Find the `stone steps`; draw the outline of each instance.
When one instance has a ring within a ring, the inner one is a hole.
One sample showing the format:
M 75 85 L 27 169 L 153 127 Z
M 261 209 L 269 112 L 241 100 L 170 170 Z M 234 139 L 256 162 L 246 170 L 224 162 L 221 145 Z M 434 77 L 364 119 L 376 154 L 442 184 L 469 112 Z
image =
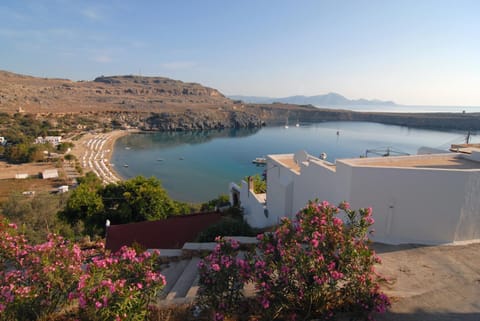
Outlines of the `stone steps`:
M 200 260 L 198 253 L 206 254 L 214 249 L 216 243 L 186 243 L 182 250 L 160 250 L 160 255 L 162 259 L 167 259 L 168 263 L 161 264 L 161 273 L 165 276 L 167 283 L 159 297 L 159 304 L 164 306 L 180 304 L 194 301 L 197 295 L 199 287 L 199 281 L 198 264 Z M 256 242 L 253 238 L 241 238 L 240 242 L 248 244 Z M 237 257 L 244 258 L 245 253 L 242 250 Z M 247 289 L 247 293 L 252 292 L 252 289 Z
M 166 297 L 167 301 L 178 298 L 185 298 L 187 293 L 193 285 L 194 281 L 198 274 L 198 268 L 197 266 L 200 259 L 194 256 L 188 263 L 185 267 L 182 273 L 176 281 L 174 285 L 169 292 Z

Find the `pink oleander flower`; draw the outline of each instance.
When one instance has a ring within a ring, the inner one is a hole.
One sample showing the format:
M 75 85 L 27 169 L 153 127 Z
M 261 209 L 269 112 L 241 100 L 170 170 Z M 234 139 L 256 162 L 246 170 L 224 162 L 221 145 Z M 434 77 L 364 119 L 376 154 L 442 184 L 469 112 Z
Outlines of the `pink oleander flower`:
M 263 308 L 266 309 L 268 309 L 270 305 L 270 301 L 268 299 L 264 298 L 263 297 L 261 303 Z
M 365 220 L 369 225 L 373 225 L 375 221 L 371 216 L 367 216 L 365 219 Z
M 343 221 L 340 218 L 336 217 L 334 218 L 333 219 L 333 224 L 336 226 L 341 226 L 343 225 Z
M 9 223 L 8 226 L 9 227 L 16 230 L 18 228 L 16 224 L 14 223 Z

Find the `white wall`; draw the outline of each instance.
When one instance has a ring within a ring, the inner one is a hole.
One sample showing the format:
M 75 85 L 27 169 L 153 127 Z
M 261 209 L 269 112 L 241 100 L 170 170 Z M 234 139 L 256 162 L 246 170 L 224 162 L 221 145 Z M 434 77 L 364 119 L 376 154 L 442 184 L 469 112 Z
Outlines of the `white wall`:
M 265 208 L 265 204 L 262 200 L 263 194 L 258 195 L 254 193 L 248 189 L 248 182 L 242 181 L 240 189 L 240 205 L 244 211 L 244 220 L 251 226 L 257 228 L 261 228 L 273 225 L 276 223 L 271 223 L 269 217 L 265 216 L 264 212 Z
M 269 222 L 273 225 L 279 223 L 282 217 L 294 217 L 293 204 L 293 192 L 295 188 L 294 183 L 294 177 L 299 175 L 280 165 L 276 162 L 270 159 L 267 159 L 267 205 L 269 213 Z
M 364 207 L 373 207 L 374 231 L 374 241 L 396 244 L 405 243 L 438 244 L 480 239 L 480 172 L 474 169 L 470 170 L 383 167 L 374 166 L 352 165 L 345 161 L 337 160 L 335 171 L 326 163 L 319 160 L 312 160 L 300 164 L 300 175 L 271 158 L 267 158 L 267 196 L 268 218 L 264 213 L 264 204 L 249 191 L 246 182 L 242 182 L 241 201 L 246 213 L 246 219 L 252 226 L 261 227 L 271 226 L 279 223 L 281 217 L 292 217 L 311 200 L 327 201 L 335 205 L 343 201 L 348 201 L 353 209 Z
M 317 198 L 320 202 L 325 200 L 332 204 L 336 205 L 347 198 L 344 187 L 340 188 L 340 182 L 342 182 L 339 175 L 325 162 L 315 160 L 301 164 L 301 175 L 295 177 L 295 187 L 293 195 L 294 202 L 293 205 L 293 211 L 296 213 L 307 205 L 309 201 L 313 201 Z M 344 175 L 349 173 L 344 172 Z
M 467 179 L 463 193 L 464 195 L 464 202 L 460 212 L 458 223 L 455 232 L 455 241 L 476 240 L 480 240 L 480 173 L 476 172 L 471 172 Z
M 363 167 L 352 167 L 350 197 L 349 201 L 352 208 L 373 207 L 374 227 L 375 231 L 374 240 L 389 243 L 410 243 L 435 244 L 453 242 L 455 238 L 455 233 L 464 199 L 465 185 L 470 172 L 427 169 Z

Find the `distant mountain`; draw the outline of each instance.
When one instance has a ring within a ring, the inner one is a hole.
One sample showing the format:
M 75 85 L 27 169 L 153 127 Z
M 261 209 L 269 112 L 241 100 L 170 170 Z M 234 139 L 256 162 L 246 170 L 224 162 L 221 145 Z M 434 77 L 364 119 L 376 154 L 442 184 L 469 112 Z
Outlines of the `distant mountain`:
M 337 93 L 328 93 L 328 94 L 312 96 L 304 96 L 300 95 L 281 98 L 276 98 L 256 96 L 249 96 L 233 95 L 228 97 L 233 100 L 241 100 L 246 103 L 271 103 L 276 102 L 288 104 L 308 105 L 309 104 L 317 106 L 333 106 L 372 105 L 393 106 L 397 105 L 392 101 L 371 100 L 363 99 L 351 100 Z

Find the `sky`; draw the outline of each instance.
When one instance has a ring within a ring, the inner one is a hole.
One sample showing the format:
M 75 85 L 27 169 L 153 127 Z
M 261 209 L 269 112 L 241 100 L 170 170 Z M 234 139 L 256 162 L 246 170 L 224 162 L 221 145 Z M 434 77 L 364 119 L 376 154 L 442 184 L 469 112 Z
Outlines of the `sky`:
M 196 82 L 215 88 L 228 95 L 283 97 L 294 95 L 315 95 L 336 92 L 354 100 L 358 98 L 392 100 L 399 104 L 419 105 L 480 106 L 480 1 L 447 0 L 358 0 L 354 1 L 332 0 L 179 0 L 175 1 L 71 0 L 1 0 L 0 5 L 0 70 L 42 77 L 68 78 L 74 80 L 91 80 L 101 75 L 140 74 L 146 76 L 162 76 L 189 82 Z

